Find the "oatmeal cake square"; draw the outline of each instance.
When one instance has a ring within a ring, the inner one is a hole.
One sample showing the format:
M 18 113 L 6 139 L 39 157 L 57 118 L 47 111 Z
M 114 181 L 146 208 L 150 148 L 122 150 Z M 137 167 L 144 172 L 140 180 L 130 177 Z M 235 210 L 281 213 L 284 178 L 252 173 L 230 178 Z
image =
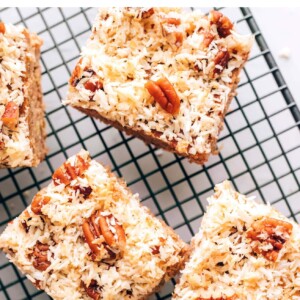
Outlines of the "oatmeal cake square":
M 45 130 L 44 109 L 41 87 L 41 73 L 39 61 L 42 41 L 36 34 L 30 32 L 25 28 L 8 24 L 0 23 L 0 87 L 0 168 L 27 167 L 37 166 L 44 158 L 46 154 L 46 147 L 45 142 L 46 134 Z
M 278 300 L 300 299 L 300 230 L 299 225 L 285 217 L 274 209 L 270 205 L 260 204 L 254 201 L 253 197 L 247 197 L 233 190 L 228 181 L 216 186 L 214 195 L 208 199 L 209 205 L 202 222 L 200 230 L 192 240 L 192 254 L 184 269 L 180 280 L 175 289 L 173 300 Z
M 6 253 L 9 260 L 19 268 L 37 288 L 43 290 L 54 299 L 131 299 L 145 299 L 178 272 L 189 252 L 189 248 L 170 227 L 160 220 L 152 215 L 148 209 L 140 204 L 138 196 L 131 193 L 124 182 L 116 178 L 111 172 L 95 161 L 90 159 L 88 152 L 82 150 L 76 155 L 70 158 L 54 172 L 51 183 L 46 187 L 36 194 L 30 206 L 17 218 L 10 223 L 0 237 L 0 248 Z
M 64 102 L 87 114 L 128 133 L 139 137 L 146 142 L 187 157 L 192 161 L 202 164 L 207 160 L 210 154 L 217 151 L 217 139 L 224 122 L 224 116 L 232 99 L 236 92 L 240 72 L 248 57 L 254 37 L 239 35 L 230 20 L 220 12 L 214 10 L 207 16 L 198 11 L 185 12 L 175 8 L 101 8 L 97 17 L 91 35 L 71 76 L 67 98 Z

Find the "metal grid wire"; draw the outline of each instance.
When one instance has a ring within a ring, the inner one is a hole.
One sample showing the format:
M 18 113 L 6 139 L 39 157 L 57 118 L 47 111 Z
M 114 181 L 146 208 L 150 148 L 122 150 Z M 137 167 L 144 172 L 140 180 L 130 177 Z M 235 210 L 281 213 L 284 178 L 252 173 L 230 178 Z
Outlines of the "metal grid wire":
M 95 8 L 2 8 L 0 12 L 0 18 L 5 22 L 21 24 L 38 33 L 44 40 L 41 57 L 44 95 L 47 113 L 47 144 L 50 150 L 46 159 L 36 168 L 0 170 L 0 234 L 4 229 L 7 223 L 21 212 L 31 201 L 34 194 L 49 183 L 53 171 L 68 157 L 82 148 L 88 149 L 94 158 L 112 167 L 114 172 L 120 177 L 124 177 L 132 190 L 139 193 L 143 203 L 175 229 L 185 241 L 189 241 L 198 229 L 206 206 L 206 197 L 212 194 L 214 185 L 228 177 L 238 191 L 256 196 L 264 202 L 269 201 L 276 208 L 292 219 L 300 221 L 299 183 L 300 177 L 300 113 L 287 87 L 268 47 L 249 9 L 227 8 L 223 12 L 237 23 L 238 31 L 242 33 L 253 33 L 256 40 L 250 60 L 242 74 L 237 96 L 231 105 L 219 143 L 221 151 L 218 156 L 212 156 L 207 164 L 202 167 L 196 164 L 190 164 L 187 160 L 145 144 L 110 127 L 83 115 L 71 108 L 63 107 L 60 102 L 66 95 L 68 78 L 79 56 L 80 48 L 89 36 L 91 26 L 96 13 Z M 26 278 L 0 253 L 0 299 L 50 299 L 45 294 L 36 290 Z M 173 286 L 172 281 L 150 299 L 169 299 Z

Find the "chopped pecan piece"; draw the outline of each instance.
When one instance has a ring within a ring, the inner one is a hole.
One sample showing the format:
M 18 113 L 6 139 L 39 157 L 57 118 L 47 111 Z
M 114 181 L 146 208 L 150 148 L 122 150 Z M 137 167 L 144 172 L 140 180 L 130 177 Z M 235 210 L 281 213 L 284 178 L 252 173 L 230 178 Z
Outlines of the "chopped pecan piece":
M 83 157 L 77 156 L 73 166 L 68 162 L 66 162 L 61 166 L 53 173 L 52 178 L 54 182 L 56 185 L 61 184 L 69 185 L 71 181 L 81 176 L 84 172 L 89 167 L 89 163 L 84 161 Z
M 64 165 L 62 165 L 53 173 L 52 178 L 54 182 L 56 185 L 61 184 L 69 185 L 71 181 L 71 178 L 69 174 L 67 173 Z
M 277 259 L 279 251 L 282 249 L 285 243 L 289 238 L 293 228 L 292 224 L 284 221 L 272 218 L 264 218 L 264 219 L 256 221 L 252 224 L 252 228 L 247 232 L 247 237 L 253 241 L 252 248 L 255 253 L 264 255 L 268 260 L 275 262 Z M 271 244 L 272 248 L 268 249 Z
M 75 162 L 76 166 L 76 172 L 77 176 L 81 176 L 84 172 L 84 171 L 88 169 L 90 164 L 88 163 L 90 162 L 85 161 L 81 156 L 77 156 L 76 163 Z
M 47 258 L 47 253 L 49 249 L 49 246 L 38 241 L 34 247 L 33 252 L 33 256 L 34 262 L 33 260 L 33 265 L 37 270 L 41 271 L 45 271 L 51 264 L 51 263 Z
M 181 23 L 181 20 L 176 18 L 167 18 L 163 19 L 161 24 L 162 26 L 162 31 L 163 35 L 167 38 L 168 41 L 171 46 L 175 45 L 178 49 L 182 44 L 183 40 L 183 34 L 182 30 L 178 29 L 178 27 Z
M 89 286 L 86 286 L 82 281 L 82 284 L 86 292 L 89 297 L 95 300 L 99 300 L 101 295 L 101 287 L 98 285 L 96 280 L 92 280 Z
M 182 45 L 183 41 L 183 33 L 181 32 L 176 31 L 178 32 L 174 32 L 175 40 L 175 45 L 176 47 L 180 47 Z
M 229 53 L 227 49 L 223 48 L 217 54 L 214 60 L 215 66 L 213 73 L 214 74 L 221 74 L 224 69 L 225 68 L 227 67 L 229 59 L 230 59 Z
M 74 87 L 78 84 L 79 80 L 79 78 L 81 78 L 83 71 L 82 67 L 81 66 L 82 58 L 80 58 L 80 59 L 76 65 L 74 69 L 70 78 L 69 83 Z
M 4 114 L 3 112 L 2 119 L 3 125 L 9 128 L 10 129 L 14 129 L 18 123 L 19 117 L 19 107 L 15 102 L 11 101 L 6 104 Z
M 84 220 L 82 227 L 86 242 L 87 242 L 91 250 L 96 257 L 101 253 L 101 245 L 105 244 L 113 249 L 123 251 L 125 247 L 126 243 L 126 239 L 125 232 L 122 226 L 118 221 L 112 214 L 104 215 L 99 211 L 97 211 L 88 219 Z
M 31 218 L 30 217 L 30 215 L 27 209 L 26 209 L 21 216 L 22 217 L 25 219 L 21 220 L 21 224 L 24 229 L 26 233 L 28 233 L 30 226 L 27 225 L 27 219 Z
M 77 178 L 77 175 L 76 166 L 71 166 L 71 164 L 67 162 L 65 164 L 64 162 L 64 167 L 66 171 L 66 172 L 69 176 L 70 179 L 73 180 Z
M 181 20 L 176 18 L 168 18 L 164 19 L 166 24 L 167 22 L 168 24 L 177 26 L 181 24 Z
M 214 35 L 209 32 L 204 32 L 203 35 L 203 47 L 206 48 L 210 45 L 214 38 Z
M 19 108 L 19 115 L 24 115 L 26 111 L 28 108 L 29 106 L 30 108 L 29 99 L 27 98 L 25 98 L 22 104 Z
M 175 90 L 173 86 L 169 81 L 167 78 L 164 77 L 155 82 L 150 80 L 144 85 L 152 97 L 159 103 L 161 107 L 169 113 L 173 115 L 175 115 L 179 112 L 180 104 L 180 99 Z
M 160 247 L 161 246 L 157 245 L 151 248 L 152 250 L 152 254 L 155 255 L 160 253 Z
M 97 91 L 95 90 L 103 89 L 103 84 L 99 79 L 97 76 L 93 76 L 97 73 L 92 69 L 89 69 L 87 66 L 83 68 L 81 65 L 82 59 L 82 57 L 77 64 L 73 72 L 69 81 L 70 84 L 74 87 L 76 87 L 80 81 L 84 78 L 88 79 L 87 81 L 83 83 L 84 88 L 94 93 Z
M 31 205 L 31 209 L 35 214 L 40 215 L 41 213 L 42 207 L 48 203 L 52 199 L 48 196 L 45 196 L 40 193 L 37 193 L 33 199 Z
M 29 228 L 30 228 L 27 224 L 25 220 L 23 220 L 22 219 L 21 224 L 27 234 L 29 232 Z
M 1 140 L 0 141 L 0 150 L 3 150 L 5 147 L 5 142 Z
M 80 192 L 80 194 L 82 194 L 85 200 L 86 199 L 87 199 L 92 192 L 92 188 L 90 187 L 74 186 L 75 191 L 76 190 L 79 190 Z
M 99 81 L 93 82 L 89 80 L 90 81 L 85 82 L 84 85 L 85 89 L 89 90 L 94 93 L 95 91 L 103 88 L 103 84 Z
M 221 13 L 218 11 L 213 11 L 215 10 L 211 11 L 211 22 L 215 24 L 216 24 L 218 33 L 220 37 L 224 38 L 228 36 L 233 27 L 233 25 L 229 19 Z
M 0 22 L 0 33 L 5 34 L 6 28 L 5 29 L 5 24 L 2 22 Z
M 142 10 L 141 17 L 144 19 L 146 19 L 150 17 L 155 13 L 154 8 L 150 8 L 146 10 Z

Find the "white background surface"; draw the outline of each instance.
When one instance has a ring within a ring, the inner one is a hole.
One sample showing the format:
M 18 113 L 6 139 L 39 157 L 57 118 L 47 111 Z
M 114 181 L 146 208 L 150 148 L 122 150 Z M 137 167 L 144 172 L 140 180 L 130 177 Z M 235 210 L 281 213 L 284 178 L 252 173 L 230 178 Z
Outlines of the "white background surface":
M 252 12 L 271 50 L 288 86 L 290 89 L 299 107 L 300 103 L 300 8 L 251 8 Z M 286 47 L 290 48 L 291 52 L 289 59 L 284 59 L 279 57 L 280 50 Z

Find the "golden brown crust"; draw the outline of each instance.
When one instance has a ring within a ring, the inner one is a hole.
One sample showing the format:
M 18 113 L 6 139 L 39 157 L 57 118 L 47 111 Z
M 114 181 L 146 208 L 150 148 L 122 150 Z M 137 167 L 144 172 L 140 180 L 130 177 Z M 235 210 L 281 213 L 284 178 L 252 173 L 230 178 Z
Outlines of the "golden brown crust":
M 44 109 L 43 96 L 41 86 L 41 70 L 39 61 L 40 57 L 40 49 L 42 45 L 42 41 L 36 34 L 28 32 L 28 29 L 24 29 L 22 33 L 25 35 L 26 49 L 24 62 L 26 70 L 23 79 L 23 85 L 24 100 L 19 109 L 20 117 L 24 117 L 25 121 L 28 125 L 29 132 L 28 137 L 26 132 L 26 138 L 28 138 L 30 143 L 30 151 L 26 157 L 24 157 L 25 161 L 21 162 L 16 165 L 12 166 L 9 161 L 4 160 L 3 163 L 0 163 L 0 168 L 15 167 L 32 167 L 36 166 L 45 158 L 47 151 L 45 139 L 46 139 L 46 124 L 44 116 Z M 28 156 L 32 150 L 32 156 Z
M 33 39 L 31 43 L 34 48 L 35 56 L 35 60 L 32 67 L 32 71 L 29 75 L 29 78 L 25 88 L 28 94 L 25 99 L 29 105 L 29 112 L 28 116 L 29 132 L 30 132 L 29 137 L 31 146 L 33 150 L 33 157 L 32 166 L 36 166 L 45 158 L 47 151 L 45 140 L 46 138 L 46 124 L 44 116 L 44 107 L 42 91 L 41 86 L 41 72 L 39 60 L 40 58 L 40 49 L 42 42 L 37 38 L 31 38 Z
M 123 131 L 129 135 L 133 135 L 141 139 L 148 144 L 152 144 L 159 148 L 161 148 L 179 155 L 188 157 L 190 161 L 193 161 L 198 163 L 203 164 L 208 160 L 209 154 L 190 155 L 177 152 L 174 146 L 171 142 L 168 143 L 160 139 L 153 133 L 148 133 L 141 130 L 134 130 L 130 128 L 122 126 L 119 122 L 110 120 L 105 118 L 99 114 L 96 110 L 84 108 L 76 106 L 72 106 L 82 112 L 94 118 L 98 119 L 108 125 L 110 125 L 121 131 Z
M 233 73 L 232 78 L 231 91 L 229 95 L 229 98 L 226 104 L 223 115 L 222 114 L 223 122 L 220 123 L 219 128 L 219 133 L 220 133 L 224 126 L 224 122 L 225 116 L 227 113 L 232 100 L 237 93 L 236 90 L 238 86 L 240 79 L 240 73 L 248 59 L 249 54 L 245 54 L 243 58 L 244 62 L 240 67 L 240 68 L 234 70 Z M 212 143 L 212 149 L 213 149 L 212 153 L 216 154 L 218 153 L 217 146 L 217 139 L 213 139 L 215 140 Z

